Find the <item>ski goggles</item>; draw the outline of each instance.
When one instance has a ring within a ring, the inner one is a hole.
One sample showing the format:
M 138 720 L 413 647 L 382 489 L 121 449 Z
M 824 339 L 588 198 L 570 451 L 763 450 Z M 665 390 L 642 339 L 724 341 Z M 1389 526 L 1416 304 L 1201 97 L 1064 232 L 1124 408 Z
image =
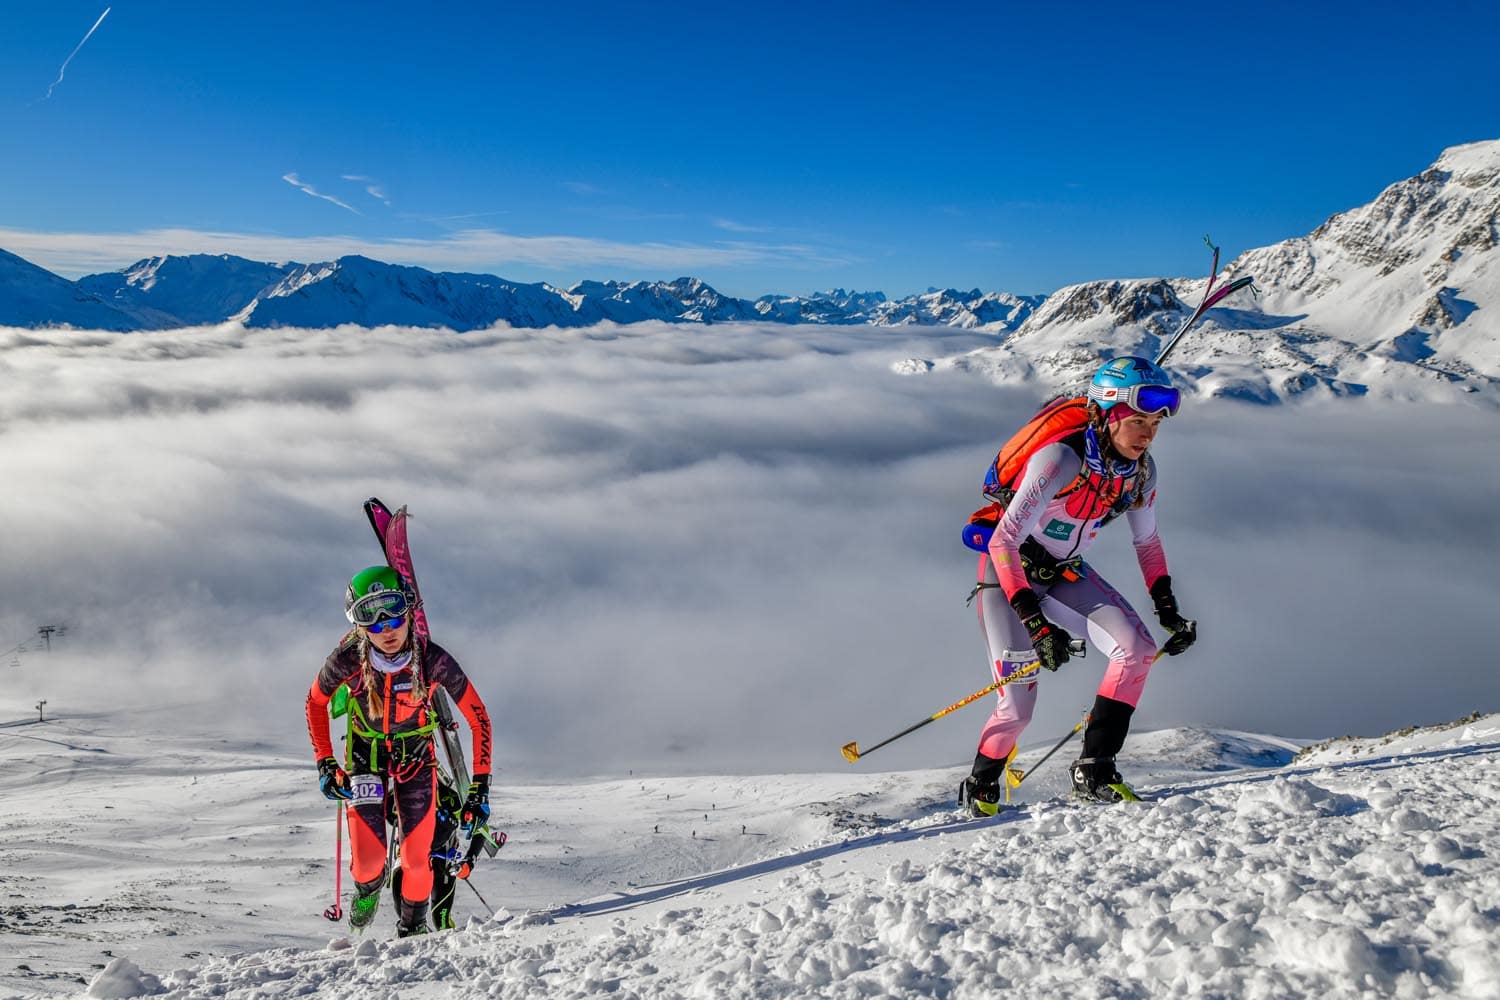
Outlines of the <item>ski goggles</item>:
M 398 629 L 404 625 L 406 621 L 404 616 L 390 618 L 384 618 L 372 624 L 364 627 L 371 634 L 377 634 Z
M 402 619 L 408 611 L 408 603 L 404 594 L 397 590 L 385 590 L 367 594 L 355 601 L 348 609 L 348 617 L 351 623 L 377 631 L 373 627 L 383 619 Z
M 1139 413 L 1149 415 L 1160 413 L 1169 417 L 1177 414 L 1181 401 L 1181 392 L 1174 387 L 1150 384 L 1138 384 L 1123 388 L 1108 388 L 1099 392 L 1101 407 L 1107 410 L 1120 402 Z

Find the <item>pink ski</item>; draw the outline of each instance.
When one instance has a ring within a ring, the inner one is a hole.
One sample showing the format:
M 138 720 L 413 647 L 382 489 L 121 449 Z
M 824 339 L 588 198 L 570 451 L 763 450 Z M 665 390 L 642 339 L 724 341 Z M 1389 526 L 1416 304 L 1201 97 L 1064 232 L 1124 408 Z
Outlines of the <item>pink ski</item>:
M 417 636 L 424 640 L 429 637 L 429 629 L 421 598 L 407 537 L 408 512 L 404 505 L 393 513 L 377 498 L 372 497 L 364 503 L 365 510 L 385 554 L 387 564 L 398 572 L 412 588 L 417 597 L 416 604 L 413 610 L 413 626 Z

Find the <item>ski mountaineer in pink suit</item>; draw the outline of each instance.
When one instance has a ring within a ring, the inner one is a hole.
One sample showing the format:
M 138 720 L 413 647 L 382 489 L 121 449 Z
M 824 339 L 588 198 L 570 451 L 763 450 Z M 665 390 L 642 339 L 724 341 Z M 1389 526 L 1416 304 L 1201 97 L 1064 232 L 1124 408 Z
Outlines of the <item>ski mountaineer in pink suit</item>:
M 1082 753 L 1070 771 L 1075 795 L 1107 802 L 1121 797 L 1110 785 L 1122 782 L 1115 765 L 1158 648 L 1146 624 L 1121 594 L 1081 558 L 1104 525 L 1123 514 L 1131 529 L 1135 551 L 1160 624 L 1172 634 L 1163 651 L 1176 656 L 1195 642 L 1196 624 L 1180 615 L 1156 523 L 1157 470 L 1148 450 L 1163 420 L 1179 410 L 1180 394 L 1163 370 L 1144 358 L 1120 357 L 1100 366 L 1088 387 L 1085 426 L 1032 452 L 1011 491 L 987 482 L 986 495 L 1004 507 L 978 565 L 978 615 L 996 681 L 1037 663 L 1052 672 L 1070 659 L 1068 647 L 1074 635 L 1085 637 L 1109 659 L 1084 732 Z M 1034 679 L 1001 687 L 995 710 L 982 729 L 973 768 L 959 793 L 976 815 L 997 812 L 1005 767 L 1034 711 L 1037 684 Z

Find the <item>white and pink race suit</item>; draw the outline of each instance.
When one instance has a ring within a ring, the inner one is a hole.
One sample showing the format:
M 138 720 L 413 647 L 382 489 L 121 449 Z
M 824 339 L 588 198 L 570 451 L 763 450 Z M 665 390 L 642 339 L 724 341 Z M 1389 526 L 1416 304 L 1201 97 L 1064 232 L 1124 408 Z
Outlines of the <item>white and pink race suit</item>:
M 1077 638 L 1085 638 L 1109 659 L 1098 693 L 1100 697 L 1124 704 L 1126 719 L 1139 700 L 1158 647 L 1145 623 L 1118 591 L 1081 559 L 1105 523 L 1122 511 L 1132 530 L 1134 545 L 1147 588 L 1168 572 L 1154 506 L 1157 481 L 1155 464 L 1147 454 L 1138 463 L 1100 457 L 1094 433 L 1085 429 L 1032 454 L 978 564 L 978 614 L 995 680 L 1000 680 L 1038 660 L 1027 632 L 1007 601 L 1026 586 L 1035 591 L 1045 616 Z M 983 757 L 1004 761 L 1033 715 L 1037 684 L 1035 680 L 1001 687 L 996 708 L 982 730 L 978 750 Z M 1021 553 L 1022 543 L 1039 546 L 1062 564 L 1050 579 L 1039 579 L 1034 567 L 1029 577 Z

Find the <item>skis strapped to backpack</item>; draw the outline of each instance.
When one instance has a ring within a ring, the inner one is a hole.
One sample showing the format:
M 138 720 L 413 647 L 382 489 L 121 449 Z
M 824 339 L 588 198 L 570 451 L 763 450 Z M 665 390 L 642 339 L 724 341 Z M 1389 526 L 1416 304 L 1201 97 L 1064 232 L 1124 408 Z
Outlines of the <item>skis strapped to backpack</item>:
M 413 632 L 419 641 L 426 641 L 430 635 L 407 535 L 408 510 L 404 505 L 393 513 L 377 498 L 371 497 L 364 504 L 365 512 L 380 543 L 388 565 L 399 573 L 416 595 L 412 616 Z M 439 684 L 432 692 L 430 708 L 435 716 L 440 780 L 449 781 L 460 802 L 467 793 L 471 780 L 451 698 Z M 492 858 L 507 839 L 503 832 L 493 834 L 486 826 L 472 829 L 466 852 L 458 858 L 444 848 L 442 856 L 450 873 L 466 878 L 481 850 Z M 434 844 L 435 853 L 440 845 Z

